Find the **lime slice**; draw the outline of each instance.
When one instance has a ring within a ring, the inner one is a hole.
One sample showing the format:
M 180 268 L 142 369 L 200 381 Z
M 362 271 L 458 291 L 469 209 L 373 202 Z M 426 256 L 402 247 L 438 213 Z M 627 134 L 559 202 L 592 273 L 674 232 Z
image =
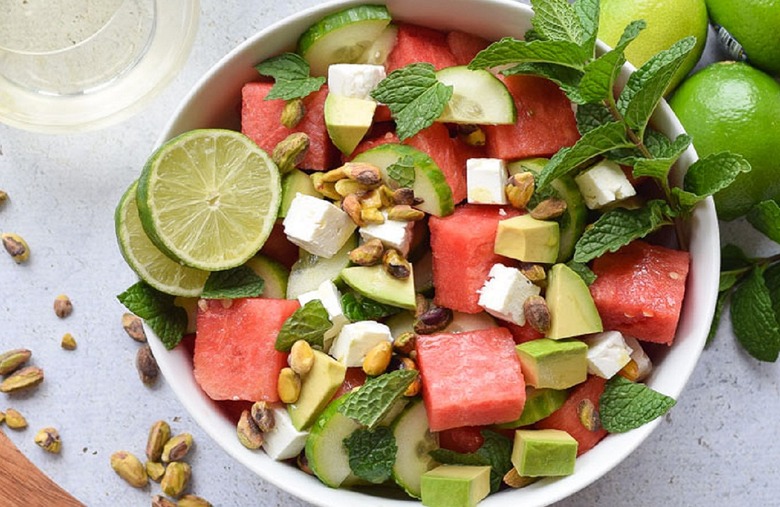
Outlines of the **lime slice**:
M 163 254 L 150 240 L 143 229 L 136 204 L 136 194 L 137 182 L 134 182 L 123 195 L 115 211 L 115 225 L 117 238 L 121 253 L 128 264 L 140 278 L 156 289 L 175 296 L 195 297 L 200 295 L 209 273 L 204 271 L 184 266 Z
M 218 271 L 240 266 L 262 247 L 269 235 L 277 215 L 281 195 L 280 176 L 277 168 L 268 155 L 251 140 L 239 132 L 217 129 L 205 129 L 187 132 L 165 143 L 152 156 L 146 164 L 138 182 L 137 203 L 143 228 L 157 247 L 170 257 L 188 266 L 208 271 Z

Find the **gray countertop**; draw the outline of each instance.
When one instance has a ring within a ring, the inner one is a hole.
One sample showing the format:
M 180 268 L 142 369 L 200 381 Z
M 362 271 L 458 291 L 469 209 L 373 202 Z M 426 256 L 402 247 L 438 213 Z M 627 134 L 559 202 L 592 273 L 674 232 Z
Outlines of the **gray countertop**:
M 114 296 L 136 281 L 119 254 L 114 237 L 113 210 L 123 191 L 137 176 L 162 129 L 178 103 L 199 77 L 225 53 L 260 29 L 318 1 L 294 0 L 273 3 L 232 0 L 202 0 L 200 28 L 191 57 L 178 77 L 145 109 L 126 122 L 95 132 L 57 136 L 34 134 L 0 125 L 0 186 L 11 198 L 0 210 L 0 231 L 20 233 L 28 242 L 33 253 L 29 263 L 17 266 L 3 253 L 0 257 L 0 350 L 26 346 L 34 352 L 34 363 L 46 369 L 46 381 L 32 393 L 0 398 L 0 411 L 12 406 L 26 415 L 31 426 L 23 431 L 4 430 L 18 447 L 48 475 L 87 505 L 148 505 L 158 485 L 135 491 L 117 478 L 109 466 L 109 455 L 120 448 L 142 455 L 149 426 L 157 419 L 169 420 L 175 432 L 191 431 L 195 438 L 192 491 L 219 505 L 301 506 L 305 504 L 261 480 L 233 460 L 200 431 L 163 380 L 150 390 L 142 385 L 133 366 L 137 344 L 126 336 L 119 321 L 124 310 Z M 635 453 L 596 483 L 557 506 L 600 505 L 775 505 L 780 465 L 780 440 L 776 439 L 780 407 L 780 366 L 754 361 L 737 347 L 726 315 L 719 333 L 702 358 L 677 404 L 651 436 Z M 723 224 L 722 241 L 736 242 L 757 253 L 777 250 L 742 222 Z M 49 455 L 34 445 L 35 430 L 50 425 L 59 428 L 63 441 L 62 455 Z M 71 296 L 74 313 L 63 321 L 54 315 L 51 303 L 60 292 Z M 60 339 L 68 331 L 79 341 L 77 351 L 61 350 Z M 708 46 L 707 61 L 715 56 Z

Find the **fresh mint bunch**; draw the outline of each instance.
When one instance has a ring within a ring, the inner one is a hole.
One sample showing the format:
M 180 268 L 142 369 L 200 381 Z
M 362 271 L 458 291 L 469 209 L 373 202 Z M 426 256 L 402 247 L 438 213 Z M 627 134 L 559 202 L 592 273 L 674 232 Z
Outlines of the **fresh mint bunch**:
M 265 60 L 255 67 L 261 75 L 273 77 L 275 82 L 265 100 L 279 99 L 288 100 L 303 98 L 320 89 L 327 79 L 323 77 L 310 77 L 310 66 L 300 55 L 293 53 L 284 53 L 278 56 Z
M 144 320 L 160 339 L 168 350 L 175 348 L 180 342 L 186 332 L 188 319 L 187 312 L 182 308 L 174 304 L 175 297 L 158 291 L 143 281 L 139 281 L 118 296 L 118 300 L 131 312 Z
M 599 0 L 580 0 L 571 4 L 566 0 L 531 0 L 534 10 L 533 27 L 523 40 L 504 38 L 477 54 L 469 65 L 470 69 L 499 69 L 503 75 L 526 74 L 542 76 L 557 83 L 570 100 L 578 105 L 577 120 L 581 137 L 573 146 L 561 149 L 544 167 L 536 182 L 542 191 L 556 178 L 575 173 L 605 158 L 632 167 L 633 176 L 652 178 L 663 192 L 663 200 L 650 201 L 647 206 L 633 210 L 617 208 L 607 212 L 594 224 L 594 228 L 580 238 L 575 248 L 575 261 L 585 263 L 608 251 L 612 252 L 629 243 L 690 214 L 695 204 L 729 185 L 737 175 L 750 169 L 749 163 L 737 154 L 721 153 L 702 158 L 690 166 L 682 188 L 671 188 L 668 172 L 692 141 L 684 134 L 672 140 L 649 127 L 650 119 L 675 73 L 695 44 L 695 38 L 687 37 L 654 56 L 630 76 L 622 90 L 616 94 L 616 80 L 625 61 L 625 49 L 645 27 L 644 21 L 638 20 L 628 25 L 615 48 L 599 56 L 595 56 L 595 39 L 598 26 Z

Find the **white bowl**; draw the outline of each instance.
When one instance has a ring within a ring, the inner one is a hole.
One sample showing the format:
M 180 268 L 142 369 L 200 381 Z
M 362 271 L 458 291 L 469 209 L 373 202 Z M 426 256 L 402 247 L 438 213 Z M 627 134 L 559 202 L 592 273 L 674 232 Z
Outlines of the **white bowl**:
M 259 77 L 253 65 L 280 52 L 294 50 L 298 35 L 326 14 L 354 5 L 365 4 L 367 0 L 347 0 L 328 3 L 302 12 L 265 29 L 233 50 L 208 72 L 185 99 L 159 139 L 159 143 L 187 130 L 210 127 L 238 128 L 242 85 Z M 410 505 L 414 500 L 382 497 L 344 489 L 332 489 L 292 466 L 269 459 L 265 453 L 247 450 L 236 439 L 234 425 L 200 389 L 193 378 L 191 358 L 183 346 L 167 352 L 158 340 L 151 339 L 151 345 L 163 373 L 176 394 L 198 424 L 233 457 L 265 480 L 313 504 L 346 507 Z M 700 203 L 683 232 L 688 236 L 692 261 L 680 323 L 674 345 L 663 353 L 647 383 L 652 388 L 675 398 L 680 394 L 696 364 L 703 348 L 715 306 L 719 269 L 719 242 L 718 227 L 712 199 Z M 508 0 L 388 0 L 387 4 L 394 18 L 442 29 L 458 29 L 495 40 L 503 36 L 521 37 L 530 26 L 531 10 L 527 6 Z M 563 478 L 541 480 L 522 489 L 501 491 L 480 502 L 480 507 L 517 506 L 531 507 L 546 505 L 562 499 L 591 484 L 623 460 L 641 444 L 659 423 L 658 419 L 633 431 L 608 436 L 594 448 L 578 458 L 574 474 Z M 653 126 L 673 138 L 684 131 L 664 101 L 653 117 Z M 690 147 L 677 164 L 677 178 L 697 157 Z M 624 79 L 630 71 L 627 66 L 623 71 Z

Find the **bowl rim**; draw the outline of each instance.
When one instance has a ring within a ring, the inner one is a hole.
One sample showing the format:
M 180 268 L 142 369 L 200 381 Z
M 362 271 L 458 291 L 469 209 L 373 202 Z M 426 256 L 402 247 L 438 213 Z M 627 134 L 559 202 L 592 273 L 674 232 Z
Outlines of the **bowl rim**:
M 197 386 L 193 380 L 191 360 L 182 346 L 168 352 L 159 340 L 153 338 L 150 343 L 161 370 L 178 399 L 196 422 L 223 450 L 263 479 L 301 499 L 316 505 L 363 506 L 370 499 L 373 505 L 384 506 L 407 505 L 415 500 L 410 498 L 398 499 L 366 495 L 367 491 L 329 488 L 317 479 L 281 462 L 272 461 L 264 452 L 250 451 L 240 445 L 235 437 L 235 428 Z M 677 399 L 685 386 L 701 355 L 715 308 L 719 269 L 719 230 L 712 197 L 697 204 L 685 230 L 690 242 L 691 262 L 682 315 L 675 342 L 646 383 L 655 390 Z M 528 506 L 542 506 L 564 499 L 591 484 L 622 462 L 658 427 L 662 418 L 657 419 L 627 433 L 609 435 L 593 449 L 578 458 L 574 474 L 566 477 L 543 479 L 523 489 L 503 491 L 489 496 L 479 504 L 484 507 L 507 507 L 519 501 Z M 158 139 L 157 146 L 183 131 L 187 121 L 186 115 L 202 97 L 205 88 L 239 60 L 243 60 L 268 38 L 306 20 L 318 19 L 333 11 L 360 4 L 387 4 L 392 13 L 396 6 L 410 4 L 414 0 L 332 0 L 326 3 L 311 7 L 271 24 L 231 50 L 206 72 L 183 99 Z M 657 126 L 669 136 L 683 134 L 683 128 L 666 102 L 662 100 L 652 117 Z M 509 0 L 478 0 L 492 10 L 508 9 L 528 19 L 533 14 L 530 6 Z M 675 170 L 678 183 L 685 169 L 698 159 L 695 151 L 691 145 L 680 159 Z M 624 81 L 633 68 L 627 63 L 621 71 L 621 77 Z M 440 0 L 460 4 L 468 2 L 472 9 L 476 0 Z M 598 50 L 605 51 L 609 48 L 598 40 Z M 182 370 L 189 368 L 189 375 L 182 375 Z M 156 336 L 147 326 L 147 335 Z

